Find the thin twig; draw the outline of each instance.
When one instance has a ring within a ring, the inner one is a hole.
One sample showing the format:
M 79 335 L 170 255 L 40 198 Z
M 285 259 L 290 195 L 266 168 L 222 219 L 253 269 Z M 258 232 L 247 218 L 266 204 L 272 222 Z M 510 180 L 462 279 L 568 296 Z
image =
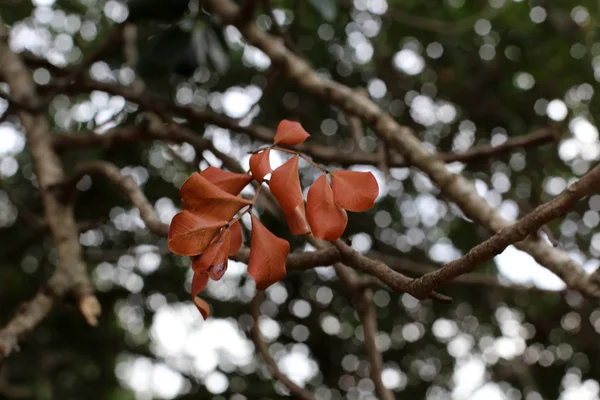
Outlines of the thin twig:
M 376 337 L 378 329 L 374 303 L 371 290 L 363 284 L 367 281 L 363 277 L 359 277 L 355 271 L 340 262 L 338 262 L 333 265 L 337 275 L 345 284 L 351 298 L 355 300 L 361 322 L 363 326 L 364 340 L 366 350 L 370 364 L 370 376 L 375 386 L 378 397 L 384 400 L 395 400 L 395 395 L 383 384 L 382 377 L 382 356 L 376 345 Z M 319 249 L 324 250 L 332 247 L 327 246 L 322 242 L 309 237 L 309 242 Z M 338 242 L 343 243 L 340 239 Z
M 376 337 L 378 330 L 375 305 L 373 301 L 373 292 L 369 289 L 364 289 L 359 300 L 357 305 L 358 311 L 363 327 L 364 341 L 370 365 L 370 374 L 371 378 L 374 383 L 376 390 L 379 399 L 386 400 L 395 400 L 393 392 L 384 385 L 382 378 L 382 356 L 376 344 Z
M 488 5 L 481 13 L 456 21 L 446 21 L 433 19 L 412 14 L 409 14 L 397 7 L 390 7 L 386 13 L 386 17 L 392 19 L 401 24 L 418 29 L 438 33 L 444 35 L 454 35 L 462 33 L 472 28 L 476 21 L 483 18 L 490 20 L 500 15 L 503 10 L 504 6 L 500 8 L 494 8 Z
M 160 221 L 151 204 L 132 178 L 128 176 L 123 175 L 117 167 L 110 163 L 105 161 L 90 161 L 81 163 L 77 165 L 73 174 L 60 185 L 61 188 L 66 189 L 74 187 L 80 179 L 86 175 L 100 174 L 104 176 L 120 189 L 132 203 L 140 212 L 140 216 L 147 226 L 149 230 L 158 235 L 165 236 L 168 234 L 168 226 Z
M 253 321 L 251 329 L 251 337 L 256 347 L 275 379 L 276 379 L 285 385 L 293 396 L 302 400 L 314 400 L 313 395 L 305 389 L 299 386 L 280 370 L 276 362 L 271 356 L 269 352 L 268 347 L 260 332 L 259 321 L 260 307 L 262 300 L 263 292 L 258 292 L 251 302 L 251 314 Z
M 280 37 L 284 40 L 285 45 L 293 52 L 300 55 L 300 51 L 296 45 L 292 40 L 290 36 L 279 24 L 277 20 L 270 0 L 263 0 L 263 6 L 265 11 L 271 20 L 272 26 L 273 31 Z

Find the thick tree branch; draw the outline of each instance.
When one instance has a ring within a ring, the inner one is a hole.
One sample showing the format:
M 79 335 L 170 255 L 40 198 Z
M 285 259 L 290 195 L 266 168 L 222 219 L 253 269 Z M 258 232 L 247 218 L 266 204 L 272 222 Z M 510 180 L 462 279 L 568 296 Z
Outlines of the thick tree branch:
M 64 174 L 60 161 L 52 146 L 49 124 L 43 116 L 31 114 L 25 110 L 19 110 L 17 114 L 24 128 L 28 144 L 31 149 L 35 174 L 42 189 L 42 197 L 46 218 L 56 246 L 58 263 L 56 270 L 48 282 L 47 289 L 40 292 L 26 305 L 20 310 L 0 333 L 0 360 L 17 350 L 19 341 L 44 319 L 51 309 L 54 296 L 61 298 L 71 293 L 78 302 L 79 309 L 89 324 L 93 325 L 97 324 L 97 318 L 100 313 L 100 305 L 94 294 L 94 289 L 88 278 L 85 264 L 83 260 L 77 227 L 71 205 L 60 204 L 54 193 L 43 189 L 63 180 Z M 36 88 L 28 69 L 23 63 L 19 56 L 12 52 L 8 44 L 8 34 L 3 23 L 0 19 L 0 69 L 11 90 L 11 94 L 16 101 L 25 104 L 37 104 L 39 99 Z
M 262 31 L 252 23 L 236 23 L 238 8 L 231 0 L 205 0 L 204 3 L 227 23 L 235 24 L 250 44 L 260 49 L 293 80 L 304 90 L 341 108 L 344 112 L 356 115 L 373 127 L 375 133 L 403 155 L 408 162 L 422 171 L 439 187 L 444 195 L 461 209 L 467 217 L 496 233 L 510 224 L 497 210 L 489 206 L 485 199 L 478 195 L 473 184 L 462 176 L 450 172 L 438 156 L 429 152 L 418 139 L 410 128 L 400 125 L 390 116 L 382 111 L 376 104 L 362 96 L 357 96 L 354 90 L 333 81 L 325 81 L 303 60 L 288 50 L 280 40 Z M 538 238 L 532 238 L 515 245 L 520 249 L 531 254 L 536 261 L 560 277 L 572 289 L 578 290 L 588 296 L 600 298 L 600 287 L 589 279 L 583 268 L 571 259 L 566 252 L 550 246 Z
M 473 248 L 464 256 L 447 264 L 443 268 L 427 274 L 413 281 L 411 285 L 413 289 L 412 294 L 421 299 L 425 298 L 431 291 L 459 276 L 472 271 L 478 266 L 494 257 L 510 245 L 525 239 L 529 235 L 535 232 L 548 222 L 565 214 L 578 201 L 590 194 L 600 190 L 600 165 L 598 165 L 552 200 L 539 206 L 533 211 L 514 224 L 499 231 L 489 239 Z
M 280 370 L 275 360 L 271 356 L 269 352 L 268 347 L 260 332 L 259 322 L 260 306 L 263 294 L 259 292 L 251 302 L 251 314 L 253 321 L 251 329 L 251 337 L 256 347 L 269 369 L 273 377 L 285 385 L 293 396 L 302 400 L 313 400 L 314 398 L 312 394 L 305 389 L 299 386 L 294 382 Z

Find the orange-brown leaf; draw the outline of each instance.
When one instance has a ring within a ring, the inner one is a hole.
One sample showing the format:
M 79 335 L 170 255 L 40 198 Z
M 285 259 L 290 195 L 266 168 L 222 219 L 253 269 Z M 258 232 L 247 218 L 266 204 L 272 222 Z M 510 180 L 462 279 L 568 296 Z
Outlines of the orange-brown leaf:
M 333 196 L 335 204 L 349 211 L 358 212 L 365 211 L 373 207 L 376 199 L 379 193 L 379 187 L 375 178 L 371 172 L 364 172 L 340 170 L 336 170 L 331 173 Z
M 338 206 L 334 203 L 333 192 L 328 182 L 325 173 L 317 179 L 309 189 L 307 197 L 307 203 L 306 207 L 308 220 L 314 237 L 327 241 L 334 241 L 340 238 L 346 227 L 348 219 L 346 211 Z
M 237 221 L 230 226 L 231 235 L 229 255 L 233 255 L 238 252 L 242 245 L 243 241 L 242 227 L 239 221 Z
M 290 247 L 289 243 L 285 240 L 279 238 L 269 231 L 259 220 L 256 216 L 252 215 L 252 231 L 250 255 L 248 265 L 248 273 L 255 281 L 258 290 L 264 290 L 272 284 L 282 279 L 286 274 L 286 262 Z
M 197 215 L 185 210 L 175 215 L 170 224 L 168 238 L 168 247 L 170 251 L 176 254 L 186 256 L 193 256 L 202 253 L 206 248 L 219 230 L 228 222 L 226 221 Z
M 180 194 L 183 208 L 197 215 L 210 216 L 214 219 L 229 221 L 242 207 L 251 204 L 251 201 L 233 195 L 219 188 L 199 173 L 195 173 L 185 181 L 180 190 Z
M 284 215 L 290 231 L 292 234 L 299 235 L 305 234 L 311 231 L 306 215 L 306 210 L 305 205 L 303 200 L 292 212 L 286 213 Z
M 210 305 L 204 300 L 197 296 L 192 298 L 196 306 L 205 320 L 210 316 Z
M 209 275 L 204 272 L 195 272 L 192 279 L 192 289 L 191 291 L 192 297 L 196 297 L 206 286 L 208 282 L 208 276 Z
M 192 267 L 195 272 L 208 273 L 210 278 L 214 280 L 219 280 L 225 272 L 227 268 L 231 234 L 229 229 L 225 229 L 206 249 L 202 255 L 194 257 L 193 260 Z
M 252 155 L 249 160 L 250 170 L 254 179 L 260 183 L 263 183 L 264 177 L 272 171 L 269 158 L 270 156 L 270 149 L 267 149 Z
M 254 179 L 248 174 L 240 174 L 227 171 L 212 166 L 199 173 L 202 176 L 219 188 L 230 194 L 235 195 L 239 194 L 245 186 L 246 186 Z
M 274 144 L 282 146 L 293 146 L 299 144 L 303 142 L 310 136 L 298 122 L 286 120 L 282 120 L 278 126 L 274 139 Z
M 298 171 L 298 156 L 295 156 L 273 171 L 269 183 L 269 187 L 272 193 L 278 201 L 285 214 L 293 212 L 303 200 Z

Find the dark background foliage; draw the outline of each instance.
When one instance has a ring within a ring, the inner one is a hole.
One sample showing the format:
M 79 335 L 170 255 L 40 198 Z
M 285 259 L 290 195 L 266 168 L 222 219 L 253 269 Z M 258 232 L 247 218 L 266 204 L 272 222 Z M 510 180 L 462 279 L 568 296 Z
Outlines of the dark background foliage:
M 285 37 L 291 49 L 305 57 L 320 74 L 354 88 L 365 88 L 372 99 L 404 125 L 410 126 L 433 150 L 460 152 L 549 128 L 561 133 L 557 142 L 520 149 L 452 167 L 474 180 L 490 203 L 515 219 L 559 193 L 571 179 L 586 173 L 600 155 L 595 118 L 599 106 L 595 92 L 599 73 L 598 3 L 594 1 L 334 0 L 288 1 L 258 1 L 256 19 L 259 27 Z M 85 178 L 78 184 L 76 219 L 96 225 L 80 237 L 103 311 L 98 327 L 87 327 L 68 299 L 58 306 L 5 364 L 0 375 L 0 399 L 91 399 L 208 398 L 233 400 L 284 397 L 285 387 L 274 383 L 246 335 L 250 323 L 249 304 L 255 289 L 242 264 L 233 264 L 223 281 L 211 282 L 205 296 L 213 307 L 213 317 L 204 323 L 189 299 L 190 273 L 189 260 L 168 253 L 165 239 L 149 233 L 124 195 L 102 177 Z M 600 310 L 576 293 L 545 289 L 562 289 L 521 253 L 511 250 L 501 275 L 494 261 L 481 266 L 467 279 L 444 286 L 441 291 L 455 299 L 449 306 L 378 288 L 374 295 L 380 332 L 376 338 L 384 360 L 384 382 L 402 399 L 598 399 Z M 193 0 L 134 0 L 127 5 L 113 0 L 0 1 L 0 15 L 11 27 L 13 48 L 61 67 L 76 63 L 99 45 L 115 25 L 127 19 L 137 25 L 138 58 L 135 68 L 148 90 L 172 102 L 206 108 L 249 123 L 275 128 L 281 119 L 299 120 L 312 135 L 310 141 L 348 152 L 356 146 L 367 152 L 376 152 L 376 138 L 367 126 L 357 144 L 351 136 L 347 117 L 337 108 L 303 92 L 257 50 L 246 45 L 235 28 L 227 27 Z M 261 309 L 274 358 L 320 399 L 374 398 L 359 322 L 354 305 L 329 268 L 292 273 L 269 290 Z M 488 232 L 466 220 L 434 190 L 421 173 L 405 168 L 392 168 L 388 179 L 378 172 L 383 195 L 372 211 L 351 215 L 347 235 L 359 250 L 386 253 L 402 269 L 418 276 L 428 267 L 452 260 L 486 238 Z M 0 176 L 0 325 L 4 325 L 23 301 L 32 297 L 56 267 L 52 241 L 35 220 L 43 211 L 28 151 L 17 119 L 9 116 L 0 127 Z M 194 170 L 221 163 L 210 151 L 199 153 L 190 146 L 150 140 L 115 146 L 66 149 L 60 153 L 67 172 L 82 160 L 107 159 L 135 179 L 166 224 L 177 210 L 179 186 Z M 57 95 L 47 109 L 55 135 L 84 132 L 106 125 L 134 126 L 144 110 L 116 95 L 82 90 Z M 599 222 L 600 197 L 593 196 L 547 227 L 562 248 L 591 270 L 599 264 L 600 242 L 595 230 Z M 262 144 L 241 133 L 190 121 L 189 128 L 247 166 L 247 152 Z M 122 46 L 114 45 L 90 69 L 93 79 L 130 83 Z M 304 249 L 302 239 L 291 237 L 284 224 L 265 214 L 262 221 L 277 235 L 289 239 L 295 252 Z M 53 65 L 29 66 L 42 90 L 47 84 Z M 524 274 L 523 286 L 506 287 L 512 270 Z M 314 170 L 302 169 L 304 184 L 312 183 Z

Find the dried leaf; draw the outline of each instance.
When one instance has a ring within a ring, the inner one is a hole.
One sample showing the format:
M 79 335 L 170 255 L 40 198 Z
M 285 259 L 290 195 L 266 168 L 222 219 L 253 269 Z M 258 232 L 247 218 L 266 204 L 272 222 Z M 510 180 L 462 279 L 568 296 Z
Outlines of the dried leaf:
M 210 307 L 207 302 L 197 296 L 206 286 L 208 282 L 208 275 L 205 273 L 196 272 L 193 277 L 192 282 L 192 298 L 195 304 L 205 320 L 210 314 Z
M 240 174 L 226 171 L 212 166 L 199 173 L 200 175 L 224 191 L 230 194 L 235 195 L 239 194 L 243 189 L 246 186 L 254 179 L 248 174 Z
M 290 247 L 288 242 L 276 236 L 267 229 L 259 220 L 256 216 L 252 215 L 252 228 L 251 247 L 248 268 L 248 273 L 255 281 L 258 290 L 264 290 L 272 284 L 282 279 L 286 274 L 286 262 Z
M 240 223 L 241 222 L 237 221 L 230 226 L 231 236 L 229 255 L 233 255 L 237 253 L 241 247 L 243 242 L 243 237 L 242 228 Z
M 214 280 L 219 280 L 225 272 L 227 268 L 230 245 L 231 234 L 229 229 L 225 229 L 206 249 L 202 255 L 193 258 L 192 268 L 195 272 L 208 273 L 209 277 Z
M 182 200 L 182 205 L 184 209 L 198 215 L 208 215 L 215 219 L 228 221 L 244 206 L 251 204 L 251 201 L 233 195 L 219 188 L 197 172 L 185 181 L 180 190 L 180 196 Z
M 210 316 L 210 305 L 204 300 L 199 297 L 195 296 L 197 297 L 193 297 L 193 300 L 198 309 L 205 320 Z
M 291 213 L 299 204 L 303 202 L 302 190 L 300 184 L 298 169 L 299 156 L 295 156 L 273 171 L 269 183 L 269 187 L 272 193 L 279 202 L 284 213 Z
M 291 233 L 297 235 L 308 234 L 311 230 L 306 215 L 306 210 L 304 201 L 302 201 L 293 211 L 288 213 L 284 213 L 285 218 Z
M 348 220 L 346 211 L 335 204 L 332 190 L 328 182 L 325 173 L 315 181 L 308 191 L 307 202 L 307 216 L 314 237 L 327 241 L 334 241 L 340 238 L 346 228 Z
M 293 146 L 299 144 L 303 142 L 310 136 L 298 122 L 286 120 L 282 120 L 278 126 L 274 139 L 274 144 L 282 146 Z
M 196 297 L 206 286 L 208 282 L 208 276 L 209 275 L 204 272 L 195 272 L 192 279 L 192 297 Z
M 250 170 L 254 179 L 260 183 L 263 183 L 264 177 L 272 171 L 269 160 L 270 154 L 270 148 L 262 151 L 251 156 L 249 162 L 250 166 Z
M 349 211 L 358 212 L 365 211 L 373 207 L 376 199 L 379 193 L 379 187 L 375 178 L 371 172 L 364 172 L 340 170 L 336 170 L 331 173 L 331 178 L 334 202 L 339 206 Z
M 176 254 L 186 256 L 194 256 L 203 252 L 217 233 L 228 221 L 197 215 L 185 210 L 175 215 L 170 224 L 168 238 L 168 247 L 170 251 Z

